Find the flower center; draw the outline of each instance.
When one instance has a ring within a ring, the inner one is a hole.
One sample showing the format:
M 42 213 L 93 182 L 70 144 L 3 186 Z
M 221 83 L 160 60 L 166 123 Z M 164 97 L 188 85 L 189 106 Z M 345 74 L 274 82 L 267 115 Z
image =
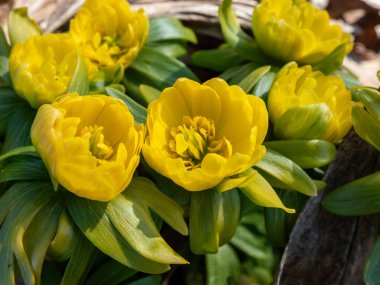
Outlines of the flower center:
M 202 116 L 195 116 L 193 119 L 188 116 L 184 116 L 182 125 L 172 128 L 170 133 L 172 138 L 169 142 L 169 147 L 171 151 L 171 156 L 174 158 L 182 158 L 185 167 L 189 170 L 199 167 L 204 156 L 208 153 L 216 153 L 224 157 L 229 158 L 232 154 L 232 147 L 230 142 L 224 137 L 220 139 L 215 139 L 215 126 L 213 121 Z
M 98 160 L 99 165 L 100 164 L 104 162 L 105 160 L 109 160 L 113 154 L 114 151 L 112 147 L 104 140 L 104 136 L 102 132 L 104 127 L 100 126 L 100 127 L 95 125 L 95 126 L 84 127 L 81 131 L 81 137 L 85 138 L 89 140 L 89 147 L 90 151 L 94 157 L 95 156 Z

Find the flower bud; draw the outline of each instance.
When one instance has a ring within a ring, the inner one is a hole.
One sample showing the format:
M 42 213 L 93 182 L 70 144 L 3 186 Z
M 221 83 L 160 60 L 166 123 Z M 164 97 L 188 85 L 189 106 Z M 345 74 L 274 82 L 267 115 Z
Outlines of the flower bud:
M 76 46 L 71 40 L 69 36 L 61 34 L 48 34 L 35 36 L 30 38 L 24 42 L 15 45 L 10 54 L 9 65 L 10 74 L 15 91 L 21 97 L 28 101 L 33 108 L 38 108 L 40 105 L 53 102 L 55 98 L 67 92 L 75 71 L 78 60 L 78 54 Z
M 342 45 L 347 47 L 341 51 L 347 54 L 352 48 L 349 35 L 344 33 L 339 25 L 331 25 L 329 16 L 326 11 L 321 11 L 305 0 L 292 1 L 292 0 L 264 0 L 255 8 L 252 19 L 254 36 L 262 49 L 269 55 L 284 62 L 295 61 L 302 64 L 313 64 L 323 59 L 331 53 L 338 47 Z
M 318 71 L 313 71 L 311 66 L 304 66 L 299 68 L 296 63 L 292 62 L 282 68 L 278 73 L 270 91 L 268 99 L 268 108 L 271 121 L 273 123 L 275 135 L 283 139 L 322 139 L 332 142 L 336 142 L 342 139 L 347 133 L 351 127 L 352 123 L 351 116 L 351 92 L 345 88 L 343 81 L 337 76 L 327 76 Z

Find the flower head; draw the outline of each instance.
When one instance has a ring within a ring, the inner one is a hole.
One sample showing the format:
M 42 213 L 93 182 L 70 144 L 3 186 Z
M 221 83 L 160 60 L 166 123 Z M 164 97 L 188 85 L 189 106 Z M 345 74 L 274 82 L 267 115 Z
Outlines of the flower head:
M 103 95 L 80 96 L 74 93 L 62 96 L 52 104 L 45 104 L 39 108 L 31 130 L 32 142 L 40 154 L 51 175 L 63 186 L 68 190 L 79 196 L 94 200 L 105 201 L 110 200 L 125 189 L 128 185 L 139 162 L 139 157 L 144 135 L 144 127 L 140 125 L 135 125 L 133 116 L 122 102 L 116 99 Z
M 239 86 L 229 86 L 223 79 L 213 78 L 202 85 L 189 79 L 181 78 L 171 87 L 164 90 L 159 99 L 150 104 L 148 109 L 147 126 L 149 134 L 143 147 L 143 155 L 149 165 L 158 172 L 170 178 L 179 185 L 190 191 L 197 191 L 209 189 L 217 185 L 226 177 L 234 175 L 244 171 L 262 159 L 265 154 L 265 147 L 261 145 L 267 132 L 268 124 L 268 115 L 264 102 L 257 97 L 247 95 Z
M 75 42 L 79 45 L 82 54 L 87 60 L 90 77 L 94 77 L 98 69 L 123 67 L 126 68 L 135 58 L 144 44 L 148 33 L 148 19 L 142 9 L 136 12 L 131 11 L 129 3 L 124 0 L 87 0 L 75 17 L 70 23 L 70 34 Z
M 290 139 L 324 139 L 332 142 L 336 142 L 343 138 L 349 130 L 352 124 L 351 117 L 351 92 L 345 88 L 343 81 L 337 76 L 327 76 L 318 71 L 313 71 L 310 66 L 298 67 L 296 63 L 292 62 L 282 68 L 278 74 L 272 86 L 268 99 L 268 107 L 270 118 L 274 126 L 275 134 L 281 138 Z
M 264 0 L 255 8 L 252 20 L 254 35 L 262 49 L 269 55 L 285 62 L 294 61 L 304 64 L 313 64 L 323 59 L 342 44 L 346 44 L 345 55 L 352 49 L 349 35 L 344 33 L 339 25 L 331 25 L 329 16 L 326 11 L 321 11 L 305 0 Z
M 24 42 L 16 44 L 11 51 L 9 62 L 9 69 L 14 88 L 19 96 L 27 100 L 33 108 L 37 108 L 43 104 L 53 102 L 55 98 L 66 93 L 71 82 L 78 60 L 78 54 L 76 46 L 71 40 L 69 36 L 61 34 L 49 34 L 45 35 L 38 35 L 30 38 Z

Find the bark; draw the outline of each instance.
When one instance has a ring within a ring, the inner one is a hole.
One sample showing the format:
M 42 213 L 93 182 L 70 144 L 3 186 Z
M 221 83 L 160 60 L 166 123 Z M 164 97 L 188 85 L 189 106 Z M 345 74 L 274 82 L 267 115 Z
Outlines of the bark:
M 325 194 L 340 186 L 371 173 L 379 169 L 379 152 L 360 139 L 352 130 L 340 147 L 336 159 L 329 167 L 324 179 L 328 186 L 325 190 L 319 193 L 317 197 L 311 198 L 300 215 L 292 232 L 280 264 L 275 284 L 287 285 L 308 284 L 349 285 L 364 284 L 363 278 L 365 264 L 376 238 L 380 233 L 380 215 L 357 217 L 342 217 L 331 214 L 322 208 L 321 201 Z

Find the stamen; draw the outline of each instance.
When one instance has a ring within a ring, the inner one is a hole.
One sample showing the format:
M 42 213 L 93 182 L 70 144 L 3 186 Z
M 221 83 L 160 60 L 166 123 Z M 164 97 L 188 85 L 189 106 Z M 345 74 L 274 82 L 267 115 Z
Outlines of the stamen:
M 183 116 L 183 124 L 172 128 L 170 132 L 172 138 L 169 142 L 169 148 L 171 151 L 171 157 L 176 158 L 181 158 L 186 169 L 190 170 L 199 167 L 204 156 L 208 153 L 216 153 L 227 158 L 232 155 L 232 147 L 230 142 L 224 137 L 220 139 L 215 139 L 215 125 L 213 121 L 202 116 L 196 116 L 192 118 L 189 116 Z

